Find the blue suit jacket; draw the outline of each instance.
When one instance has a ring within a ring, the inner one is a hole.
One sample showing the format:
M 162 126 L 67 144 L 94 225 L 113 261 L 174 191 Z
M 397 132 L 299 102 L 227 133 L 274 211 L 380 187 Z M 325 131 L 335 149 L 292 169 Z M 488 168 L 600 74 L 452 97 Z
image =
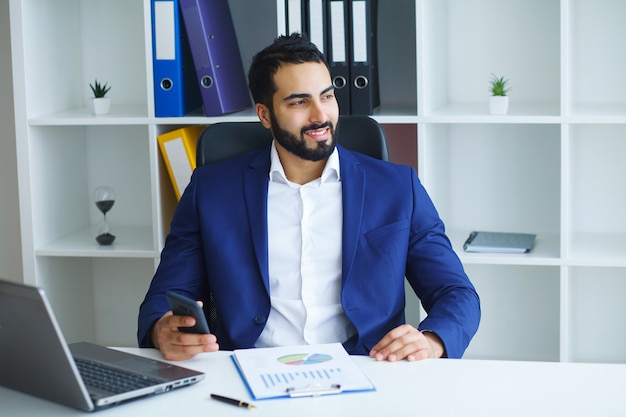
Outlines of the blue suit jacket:
M 428 314 L 419 329 L 434 331 L 443 340 L 448 357 L 461 357 L 478 327 L 480 316 L 479 298 L 444 232 L 444 226 L 413 168 L 377 160 L 338 146 L 343 197 L 342 278 L 342 302 L 345 313 L 357 330 L 357 335 L 343 343 L 350 354 L 366 354 L 390 330 L 405 322 L 405 275 Z M 153 323 L 169 310 L 164 294 L 171 289 L 208 303 L 209 293 L 213 295 L 220 325 L 213 330 L 222 349 L 253 347 L 263 328 L 270 312 L 268 267 L 267 202 L 270 161 L 269 150 L 256 151 L 230 161 L 196 169 L 177 207 L 156 274 L 140 310 L 138 336 L 140 347 L 151 346 L 150 333 Z

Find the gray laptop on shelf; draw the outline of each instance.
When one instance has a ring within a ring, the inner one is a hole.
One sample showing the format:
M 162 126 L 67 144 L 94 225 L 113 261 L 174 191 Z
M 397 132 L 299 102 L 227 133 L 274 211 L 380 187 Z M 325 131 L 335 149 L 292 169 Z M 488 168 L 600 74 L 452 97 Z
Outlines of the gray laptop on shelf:
M 86 411 L 94 411 L 137 398 L 162 393 L 198 382 L 204 378 L 203 373 L 167 363 L 84 342 L 67 345 L 43 289 L 0 279 L 0 385 L 55 402 Z M 111 381 L 103 382 L 102 373 L 107 374 Z

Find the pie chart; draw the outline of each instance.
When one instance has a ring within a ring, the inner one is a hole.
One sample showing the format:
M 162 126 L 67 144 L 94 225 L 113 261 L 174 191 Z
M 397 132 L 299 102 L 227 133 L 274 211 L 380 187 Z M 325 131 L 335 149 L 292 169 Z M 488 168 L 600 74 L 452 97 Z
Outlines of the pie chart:
M 278 358 L 278 362 L 288 365 L 311 365 L 320 364 L 332 360 L 332 356 L 326 354 L 322 354 L 315 353 L 311 354 L 292 354 L 283 356 Z

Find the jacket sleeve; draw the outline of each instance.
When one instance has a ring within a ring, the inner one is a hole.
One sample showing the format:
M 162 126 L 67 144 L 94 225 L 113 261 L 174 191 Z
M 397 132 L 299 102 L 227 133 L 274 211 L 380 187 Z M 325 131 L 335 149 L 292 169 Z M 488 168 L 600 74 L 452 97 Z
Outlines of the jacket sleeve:
M 166 240 L 159 265 L 144 300 L 139 308 L 138 327 L 138 343 L 140 347 L 153 347 L 151 339 L 151 331 L 154 324 L 157 320 L 170 310 L 165 295 L 167 291 L 173 290 L 195 300 L 205 300 L 209 293 L 204 263 L 196 203 L 197 171 L 192 174 L 191 181 L 178 204 L 171 225 L 171 230 Z
M 420 323 L 419 329 L 435 332 L 444 343 L 447 357 L 460 359 L 477 330 L 480 319 L 480 300 L 449 240 L 445 233 L 444 225 L 426 191 L 420 182 L 414 170 L 412 170 L 413 212 L 411 218 L 411 226 L 406 275 L 409 282 L 421 301 L 428 316 Z

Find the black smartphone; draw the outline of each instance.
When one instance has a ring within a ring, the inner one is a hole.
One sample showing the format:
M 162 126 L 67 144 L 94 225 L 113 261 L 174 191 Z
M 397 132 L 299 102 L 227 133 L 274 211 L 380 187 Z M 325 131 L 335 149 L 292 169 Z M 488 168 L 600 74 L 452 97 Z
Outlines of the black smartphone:
M 187 333 L 205 334 L 211 333 L 202 307 L 196 302 L 196 301 L 171 291 L 166 293 L 167 300 L 172 311 L 175 315 L 191 316 L 195 319 L 196 323 L 194 327 L 179 327 L 179 331 Z

